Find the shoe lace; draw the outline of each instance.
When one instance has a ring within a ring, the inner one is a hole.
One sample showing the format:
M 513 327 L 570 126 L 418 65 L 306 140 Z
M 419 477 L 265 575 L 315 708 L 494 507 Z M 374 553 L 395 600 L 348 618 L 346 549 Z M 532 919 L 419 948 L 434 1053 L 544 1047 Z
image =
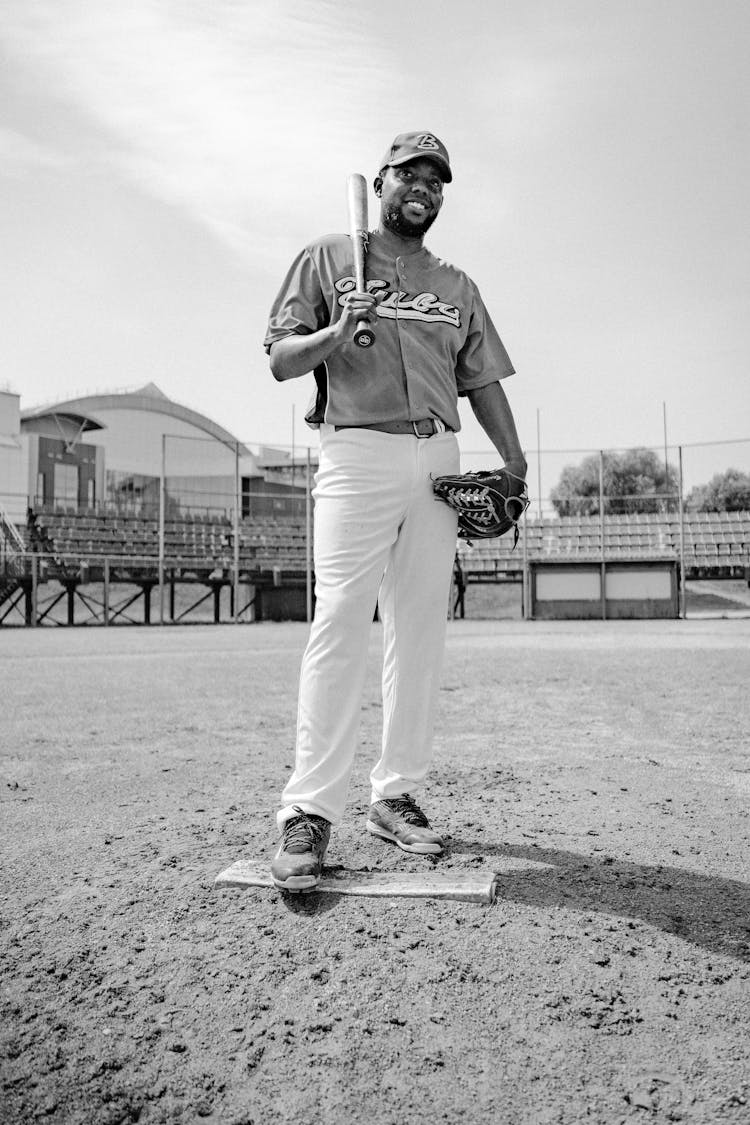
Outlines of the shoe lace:
M 325 819 L 314 814 L 309 814 L 300 808 L 295 806 L 296 817 L 288 821 L 284 830 L 284 848 L 288 849 L 290 845 L 299 845 L 308 846 L 312 849 L 316 848 L 323 838 L 328 824 Z
M 390 808 L 409 823 L 418 827 L 429 827 L 429 822 L 425 814 L 412 797 L 408 794 L 399 797 L 388 799 L 387 803 Z

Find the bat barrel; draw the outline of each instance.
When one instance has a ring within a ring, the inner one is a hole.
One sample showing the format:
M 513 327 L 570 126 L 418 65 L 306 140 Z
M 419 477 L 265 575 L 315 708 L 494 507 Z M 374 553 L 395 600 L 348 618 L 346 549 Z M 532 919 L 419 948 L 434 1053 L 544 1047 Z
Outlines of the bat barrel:
M 348 177 L 348 205 L 350 232 L 353 250 L 355 283 L 358 292 L 366 292 L 365 267 L 365 258 L 367 239 L 367 186 L 363 175 L 356 172 Z M 355 345 L 362 348 L 371 347 L 375 341 L 375 334 L 368 323 L 363 320 L 358 322 L 353 337 Z

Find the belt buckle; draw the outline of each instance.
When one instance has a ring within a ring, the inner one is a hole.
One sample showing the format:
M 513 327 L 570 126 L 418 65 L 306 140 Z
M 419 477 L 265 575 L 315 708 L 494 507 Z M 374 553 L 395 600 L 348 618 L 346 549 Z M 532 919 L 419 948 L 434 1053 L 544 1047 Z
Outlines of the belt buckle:
M 426 439 L 438 433 L 443 433 L 447 431 L 444 423 L 439 419 L 431 418 L 417 421 L 413 420 L 411 424 L 416 437 L 420 439 Z M 425 422 L 430 422 L 432 426 L 431 432 L 427 433 L 420 433 L 417 427 L 420 421 Z

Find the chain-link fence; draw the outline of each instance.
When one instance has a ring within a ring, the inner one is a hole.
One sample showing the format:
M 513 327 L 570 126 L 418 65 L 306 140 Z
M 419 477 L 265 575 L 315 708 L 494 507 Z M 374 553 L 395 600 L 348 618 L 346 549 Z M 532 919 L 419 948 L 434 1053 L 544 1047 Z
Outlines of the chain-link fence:
M 529 516 L 541 521 L 576 515 L 677 512 L 681 501 L 688 512 L 704 509 L 750 511 L 750 438 L 714 443 L 697 443 L 681 445 L 639 446 L 617 449 L 527 450 L 527 482 L 530 499 Z M 465 470 L 490 468 L 498 464 L 498 453 L 488 450 L 463 452 L 462 465 Z M 706 489 L 714 481 L 714 489 Z
M 274 590 L 300 589 L 292 614 L 310 617 L 313 601 L 312 538 L 312 488 L 317 462 L 317 446 L 275 446 L 164 434 L 150 474 L 106 470 L 103 488 L 93 503 L 66 489 L 61 496 L 27 496 L 0 489 L 0 625 L 14 582 L 19 606 L 18 582 L 30 581 L 30 555 L 37 556 L 36 590 L 54 575 L 74 590 L 80 567 L 104 580 L 105 564 L 111 582 L 122 576 L 139 583 L 148 619 L 174 620 L 174 582 L 196 582 L 211 590 L 213 620 L 227 619 L 221 596 L 229 602 L 229 620 L 252 620 L 261 601 L 257 590 L 265 589 L 268 606 Z M 737 597 L 750 578 L 750 440 L 602 450 L 527 450 L 530 504 L 515 553 L 509 537 L 459 551 L 465 585 L 482 585 L 482 605 L 476 604 L 476 615 L 489 613 L 488 602 L 508 600 L 508 583 L 526 587 L 529 568 L 538 559 L 674 559 L 680 567 L 683 612 L 689 580 L 734 579 Z M 488 449 L 463 451 L 462 463 L 465 470 L 497 466 L 498 454 Z M 526 615 L 523 596 L 519 597 L 509 615 Z M 152 613 L 144 601 L 157 588 L 158 602 Z

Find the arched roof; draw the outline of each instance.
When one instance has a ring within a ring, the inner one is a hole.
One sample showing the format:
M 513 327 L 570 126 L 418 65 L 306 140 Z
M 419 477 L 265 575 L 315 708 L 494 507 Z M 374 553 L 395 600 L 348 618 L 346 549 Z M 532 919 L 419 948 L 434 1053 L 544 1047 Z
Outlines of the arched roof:
M 21 420 L 30 421 L 35 419 L 50 418 L 60 419 L 73 424 L 81 432 L 105 429 L 104 424 L 90 414 L 86 414 L 67 408 L 67 403 L 57 407 L 44 407 L 21 411 Z
M 102 424 L 95 417 L 97 411 L 115 410 L 120 409 L 153 412 L 169 416 L 195 427 L 233 450 L 238 446 L 241 453 L 251 456 L 250 451 L 228 431 L 207 417 L 171 400 L 152 382 L 141 388 L 131 391 L 94 394 L 68 400 L 54 404 L 22 411 L 22 420 L 56 415 L 60 416 L 77 417 L 86 423 L 85 429 L 102 428 Z

